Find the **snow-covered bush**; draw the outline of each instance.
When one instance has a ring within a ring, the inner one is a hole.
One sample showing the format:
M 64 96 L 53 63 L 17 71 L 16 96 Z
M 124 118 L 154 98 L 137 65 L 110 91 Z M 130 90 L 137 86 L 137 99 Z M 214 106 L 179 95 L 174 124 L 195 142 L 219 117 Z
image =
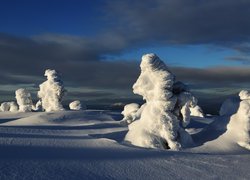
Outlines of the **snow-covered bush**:
M 18 104 L 17 106 L 16 102 L 12 101 L 14 102 L 8 102 L 9 104 L 9 108 L 10 106 L 9 111 L 12 112 L 17 112 L 18 110 Z
M 46 76 L 48 80 L 39 85 L 40 89 L 38 92 L 38 96 L 41 100 L 42 104 L 42 108 L 47 112 L 53 111 L 57 111 L 64 110 L 64 109 L 61 102 L 62 102 L 63 96 L 65 95 L 66 91 L 64 88 L 63 83 L 60 78 L 60 77 L 56 71 L 55 70 L 47 69 L 45 72 L 44 76 Z
M 19 111 L 22 112 L 30 112 L 32 110 L 33 102 L 32 104 L 31 94 L 25 89 L 21 88 L 21 89 L 16 90 L 15 95 L 16 93 L 16 97 L 17 103 L 19 106 Z
M 227 99 L 222 103 L 221 109 L 220 107 L 219 115 L 222 116 L 230 116 L 236 113 L 239 107 L 240 102 L 240 98 L 232 97 Z
M 177 82 L 175 82 L 173 86 L 173 92 L 174 94 L 177 98 L 177 103 L 174 110 L 175 114 L 181 122 L 182 126 L 185 127 L 190 123 L 191 115 L 193 111 L 193 114 L 203 117 L 203 114 L 201 109 L 197 104 L 198 100 L 193 95 L 190 91 L 187 85 L 179 81 Z
M 169 71 L 165 64 L 154 54 L 147 54 L 143 55 L 140 67 L 141 67 L 141 73 L 135 84 L 133 86 L 133 93 L 141 95 L 146 102 L 143 107 L 141 111 L 140 119 L 134 122 L 129 125 L 129 130 L 124 140 L 131 142 L 130 143 L 137 146 L 155 148 L 172 149 L 177 150 L 181 148 L 181 146 L 191 142 L 191 138 L 188 133 L 179 126 L 179 122 L 178 118 L 174 115 L 174 108 L 177 101 L 177 97 L 173 93 L 173 86 L 175 78 L 173 74 Z
M 233 138 L 235 138 L 236 142 L 240 145 L 250 150 L 250 92 L 246 91 L 247 90 L 242 90 L 239 94 L 241 100 L 237 113 L 231 116 L 229 124 L 227 126 L 228 131 L 232 133 L 233 133 Z
M 190 113 L 191 116 L 200 117 L 204 117 L 204 115 L 203 111 L 200 106 L 196 105 L 195 107 L 190 107 L 190 109 L 191 115 Z
M 82 110 L 86 109 L 86 106 L 82 106 L 81 102 L 78 100 L 71 102 L 69 105 L 70 110 Z
M 124 110 L 121 113 L 124 117 L 121 122 L 121 124 L 126 125 L 127 125 L 138 119 L 139 119 L 138 114 L 139 113 L 137 113 L 140 107 L 139 104 L 135 103 L 132 103 L 128 104 L 124 106 Z
M 13 112 L 17 112 L 18 111 L 18 107 L 16 103 L 14 102 L 3 102 L 2 104 L 1 102 L 0 111 L 4 112 L 8 111 Z
M 2 104 L 1 102 L 0 110 L 3 112 L 9 111 L 10 108 L 9 103 L 10 102 L 3 102 Z

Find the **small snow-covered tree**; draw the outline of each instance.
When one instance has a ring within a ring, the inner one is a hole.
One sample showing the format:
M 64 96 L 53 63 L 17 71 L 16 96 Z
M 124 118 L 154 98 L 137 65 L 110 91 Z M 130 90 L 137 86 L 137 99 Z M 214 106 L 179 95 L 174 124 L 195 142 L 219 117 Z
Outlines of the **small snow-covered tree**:
M 241 100 L 239 106 L 237 113 L 231 116 L 229 124 L 227 126 L 228 131 L 233 134 L 233 136 L 230 136 L 235 139 L 238 144 L 250 150 L 250 106 L 250 92 L 245 90 L 242 90 L 239 94 Z
M 66 92 L 62 81 L 59 75 L 55 70 L 47 69 L 45 72 L 44 76 L 46 76 L 48 80 L 39 85 L 40 89 L 38 92 L 38 96 L 41 100 L 42 105 L 43 109 L 47 112 L 54 111 L 59 111 L 64 110 L 63 106 L 62 105 L 62 100 Z
M 191 138 L 188 133 L 179 126 L 179 121 L 177 117 L 174 113 L 174 108 L 177 102 L 177 98 L 173 92 L 173 86 L 175 78 L 173 74 L 169 71 L 165 64 L 154 54 L 147 54 L 143 55 L 140 67 L 141 67 L 141 73 L 135 84 L 133 86 L 133 90 L 135 94 L 141 95 L 146 102 L 143 107 L 139 120 L 135 121 L 128 126 L 129 130 L 125 138 L 125 140 L 130 142 L 134 145 L 145 147 L 157 148 L 170 149 L 178 150 L 185 144 L 191 143 Z
M 9 104 L 10 109 L 8 110 L 11 112 L 17 112 L 18 110 L 18 104 L 17 106 L 16 102 L 12 101 L 14 102 L 8 102 Z
M 2 104 L 1 102 L 0 110 L 3 112 L 9 111 L 10 107 L 8 102 L 3 102 Z
M 71 102 L 69 105 L 70 110 L 82 110 L 87 108 L 84 106 L 82 106 L 81 102 L 78 100 Z
M 16 90 L 15 95 L 16 93 L 16 97 L 17 103 L 19 106 L 19 111 L 22 112 L 30 112 L 32 110 L 33 102 L 32 104 L 31 94 L 25 89 L 21 88 L 21 89 Z

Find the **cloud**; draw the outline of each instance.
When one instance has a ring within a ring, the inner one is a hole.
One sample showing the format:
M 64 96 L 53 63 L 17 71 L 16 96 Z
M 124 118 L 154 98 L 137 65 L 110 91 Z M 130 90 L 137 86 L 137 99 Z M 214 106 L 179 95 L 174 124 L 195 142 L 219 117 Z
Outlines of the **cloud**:
M 250 16 L 249 10 L 250 4 L 249 0 L 212 0 L 208 1 L 202 0 L 201 1 L 195 0 L 152 0 L 138 1 L 126 0 L 124 1 L 109 1 L 107 8 L 108 17 L 116 20 L 115 27 L 121 32 L 126 32 L 132 38 L 140 38 L 141 41 L 145 40 L 160 41 L 164 43 L 181 44 L 224 44 L 249 41 L 250 33 L 250 24 L 249 20 Z

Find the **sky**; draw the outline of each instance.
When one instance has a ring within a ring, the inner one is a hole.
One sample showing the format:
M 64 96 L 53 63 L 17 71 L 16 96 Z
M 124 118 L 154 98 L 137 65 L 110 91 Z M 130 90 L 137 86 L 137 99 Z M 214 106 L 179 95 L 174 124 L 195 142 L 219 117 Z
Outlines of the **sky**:
M 177 79 L 189 85 L 193 93 L 197 96 L 202 107 L 218 111 L 219 105 L 227 98 L 235 95 L 242 89 L 250 89 L 250 0 L 244 0 L 132 0 L 36 0 L 0 0 L 0 70 L 1 74 L 0 85 L 0 101 L 14 100 L 14 91 L 19 88 L 27 88 L 35 99 L 39 84 L 45 80 L 44 73 L 46 68 L 57 69 L 61 74 L 68 92 L 64 102 L 72 101 L 78 99 L 89 105 L 109 106 L 115 104 L 138 102 L 142 102 L 141 97 L 133 94 L 132 87 L 140 72 L 139 66 L 142 55 L 146 53 L 155 53 L 168 65 L 170 70 L 175 74 Z

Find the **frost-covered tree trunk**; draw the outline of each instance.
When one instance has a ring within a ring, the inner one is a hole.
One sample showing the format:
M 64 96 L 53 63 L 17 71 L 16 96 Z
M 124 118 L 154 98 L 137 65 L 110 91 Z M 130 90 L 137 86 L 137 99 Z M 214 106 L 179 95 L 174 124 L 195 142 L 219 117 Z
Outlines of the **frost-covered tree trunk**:
M 64 88 L 63 82 L 61 81 L 60 77 L 56 71 L 54 70 L 47 69 L 44 74 L 47 78 L 47 81 L 46 81 L 39 85 L 40 89 L 38 92 L 38 96 L 41 100 L 42 105 L 43 109 L 47 112 L 54 111 L 59 111 L 64 110 L 63 106 L 62 105 L 62 100 L 66 92 L 66 91 Z
M 191 141 L 191 137 L 179 126 L 179 120 L 173 112 L 177 101 L 177 97 L 173 93 L 173 86 L 175 78 L 173 74 L 169 71 L 165 64 L 154 54 L 147 54 L 142 57 L 141 66 L 141 73 L 135 84 L 133 86 L 133 90 L 135 94 L 141 95 L 146 102 L 141 113 L 140 119 L 136 121 L 129 125 L 129 130 L 125 138 L 125 140 L 130 142 L 134 145 L 144 147 L 171 149 L 177 150 L 181 148 L 182 144 L 187 143 L 182 141 L 183 140 Z
M 19 111 L 22 112 L 30 112 L 32 110 L 33 102 L 32 104 L 31 94 L 25 89 L 21 88 L 21 89 L 16 90 L 16 97 L 17 103 L 19 106 Z

